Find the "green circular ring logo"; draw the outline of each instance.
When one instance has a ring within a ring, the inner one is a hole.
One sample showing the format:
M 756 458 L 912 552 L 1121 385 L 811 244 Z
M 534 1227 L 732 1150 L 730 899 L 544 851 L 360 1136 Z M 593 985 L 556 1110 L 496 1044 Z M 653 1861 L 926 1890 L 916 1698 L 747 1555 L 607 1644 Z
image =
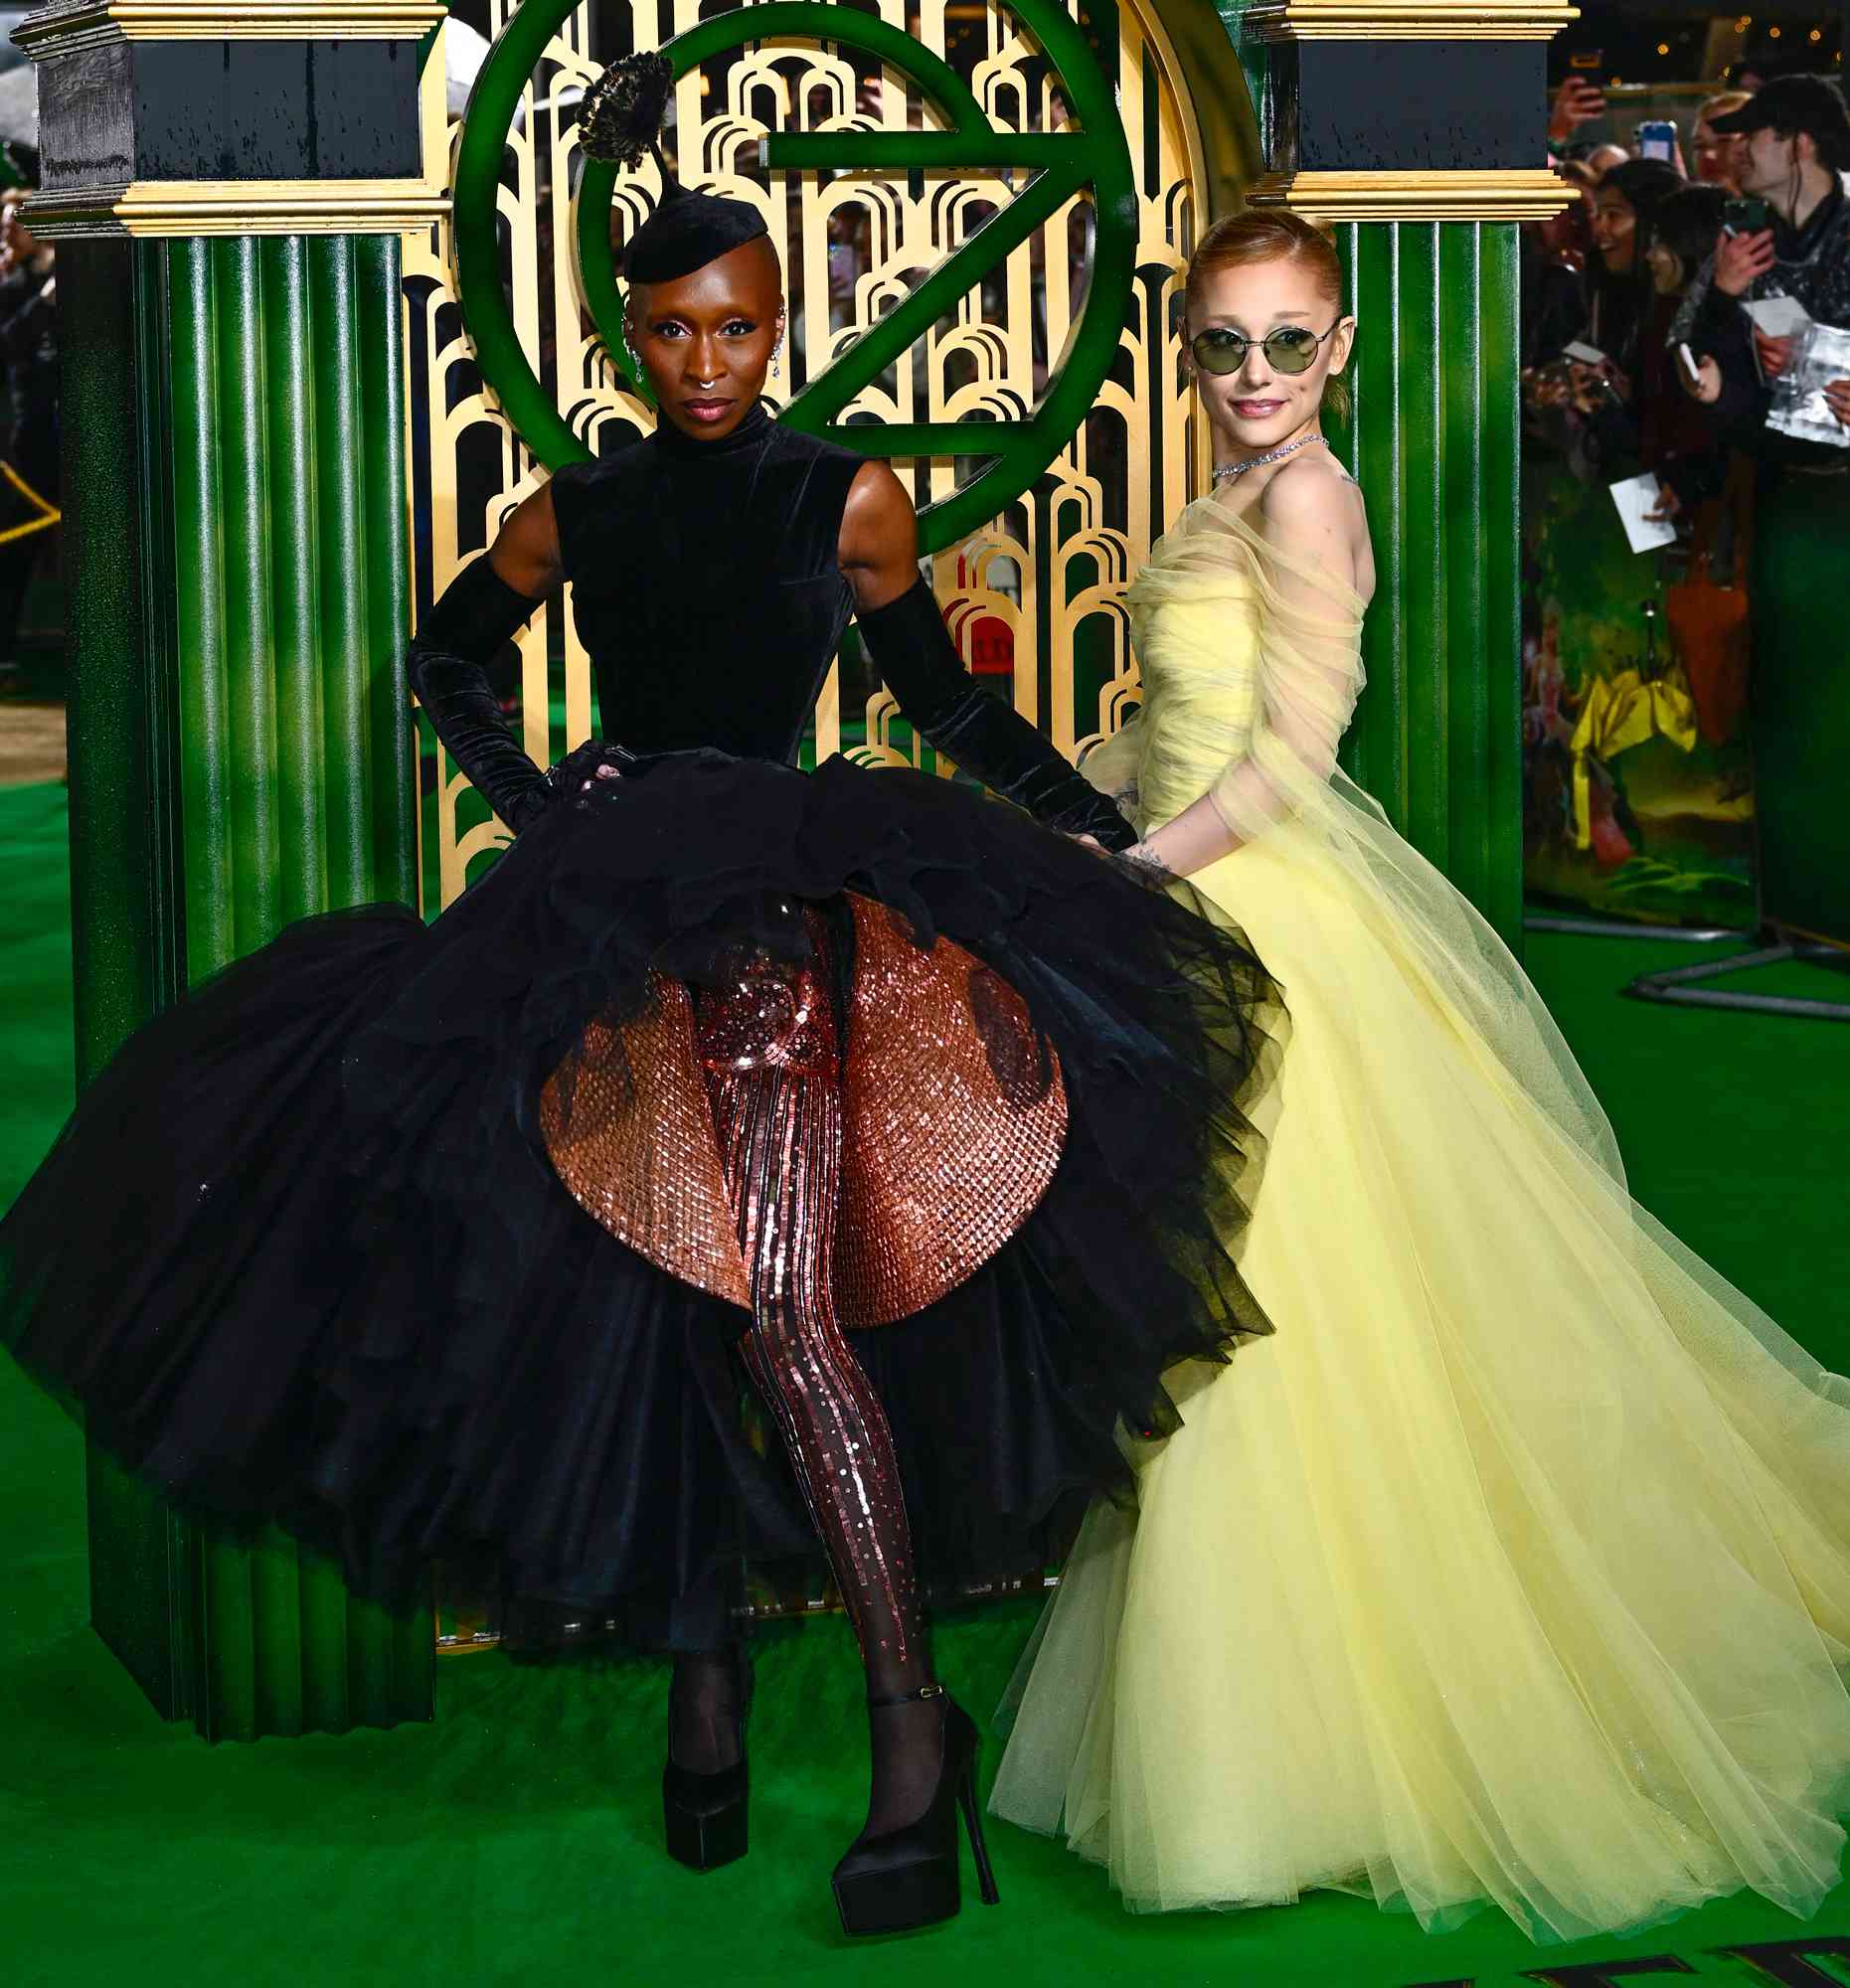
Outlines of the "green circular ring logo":
M 1008 0 L 1009 8 L 1039 45 L 1081 129 L 1054 134 L 995 131 L 967 86 L 941 58 L 884 20 L 817 0 L 767 0 L 705 21 L 663 47 L 678 77 L 727 49 L 781 39 L 860 49 L 915 82 L 947 128 L 938 131 L 778 133 L 767 139 L 766 165 L 777 170 L 1027 172 L 1026 184 L 882 319 L 862 333 L 790 401 L 780 419 L 880 458 L 956 457 L 980 460 L 978 472 L 920 514 L 922 551 L 938 552 L 968 535 L 1021 496 L 1060 453 L 1091 409 L 1112 363 L 1131 296 L 1138 223 L 1132 165 L 1111 88 L 1078 27 L 1056 0 Z M 1041 402 L 1025 420 L 836 424 L 836 416 L 1022 242 L 1089 187 L 1096 215 L 1091 282 L 1083 309 Z M 578 0 L 527 0 L 499 36 L 475 83 L 464 123 L 456 171 L 453 230 L 461 307 L 482 375 L 529 448 L 550 468 L 590 457 L 526 359 L 502 283 L 496 217 L 502 153 L 528 80 Z M 588 161 L 577 200 L 576 249 L 584 295 L 613 361 L 639 390 L 621 347 L 622 298 L 610 241 L 609 214 L 617 168 Z

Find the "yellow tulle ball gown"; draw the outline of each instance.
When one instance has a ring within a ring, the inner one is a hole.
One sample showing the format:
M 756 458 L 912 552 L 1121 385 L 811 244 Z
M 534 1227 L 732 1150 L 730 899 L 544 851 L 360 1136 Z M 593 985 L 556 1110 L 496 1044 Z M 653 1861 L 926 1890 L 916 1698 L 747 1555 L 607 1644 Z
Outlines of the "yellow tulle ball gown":
M 1140 716 L 1087 762 L 1099 785 L 1132 788 L 1146 830 L 1210 793 L 1241 846 L 1190 880 L 1211 913 L 1237 920 L 1281 983 L 1292 1026 L 1243 1270 L 1275 1329 L 1217 1367 L 1174 1376 L 1185 1426 L 1139 1453 L 1137 1509 L 1097 1504 L 1023 1668 L 993 1809 L 1103 1863 L 1129 1905 L 1143 1909 L 1270 1905 L 1335 1887 L 1443 1924 L 1490 1901 L 1541 1939 L 1631 1927 L 1744 1886 L 1804 1914 L 1837 1883 L 1850 1758 L 1850 1390 L 1630 1201 L 1607 1123 L 1539 999 L 1492 931 L 1333 765 L 1360 684 L 1360 598 L 1211 498 L 1192 504 L 1154 552 L 1130 596 L 1146 697 Z

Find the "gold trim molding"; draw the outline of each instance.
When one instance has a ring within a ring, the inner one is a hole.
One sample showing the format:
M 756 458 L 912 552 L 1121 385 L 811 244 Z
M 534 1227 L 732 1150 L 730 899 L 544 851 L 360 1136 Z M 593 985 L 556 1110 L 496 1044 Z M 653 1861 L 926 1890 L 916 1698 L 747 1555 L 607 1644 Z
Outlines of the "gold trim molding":
M 132 40 L 202 40 L 236 42 L 283 40 L 420 39 L 448 17 L 443 0 L 102 0 L 98 3 L 45 9 L 26 18 L 12 33 L 13 42 L 38 62 L 97 46 Z
M 1330 222 L 1527 221 L 1544 219 L 1566 209 L 1577 196 L 1557 174 L 1545 168 L 1523 169 L 1432 171 L 1309 171 L 1267 174 L 1248 188 L 1247 201 L 1253 209 L 1281 208 Z
M 1321 39 L 1344 40 L 1550 40 L 1564 27 L 1581 17 L 1579 8 L 1559 0 L 1264 0 L 1241 16 L 1241 33 L 1245 40 L 1267 43 Z
M 330 180 L 322 181 L 149 181 L 37 193 L 23 213 L 32 232 L 49 240 L 77 237 L 186 237 L 321 234 L 405 234 L 423 231 L 448 216 L 448 193 L 417 180 Z

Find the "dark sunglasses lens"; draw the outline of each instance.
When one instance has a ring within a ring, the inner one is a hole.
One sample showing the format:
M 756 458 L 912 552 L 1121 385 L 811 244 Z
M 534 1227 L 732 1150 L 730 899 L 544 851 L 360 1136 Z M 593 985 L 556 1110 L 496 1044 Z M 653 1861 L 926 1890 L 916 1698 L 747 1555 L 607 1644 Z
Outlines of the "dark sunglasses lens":
M 1217 375 L 1227 375 L 1237 371 L 1245 364 L 1248 348 L 1248 340 L 1224 329 L 1214 328 L 1203 332 L 1193 342 L 1192 349 L 1197 365 L 1204 371 Z
M 1268 363 L 1277 371 L 1287 374 L 1299 374 L 1307 370 L 1315 360 L 1319 340 L 1305 327 L 1280 327 L 1263 342 Z

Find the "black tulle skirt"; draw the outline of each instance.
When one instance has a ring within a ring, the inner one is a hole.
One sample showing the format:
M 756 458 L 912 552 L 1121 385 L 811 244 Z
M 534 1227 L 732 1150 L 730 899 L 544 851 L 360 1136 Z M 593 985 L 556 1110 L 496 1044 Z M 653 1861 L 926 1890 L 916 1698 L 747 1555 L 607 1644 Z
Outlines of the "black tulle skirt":
M 655 975 L 697 984 L 732 970 L 744 948 L 799 955 L 816 921 L 789 912 L 855 895 L 888 907 L 920 946 L 948 938 L 1013 987 L 1058 1060 L 1069 1102 L 1065 1143 L 1049 1186 L 1009 1242 L 924 1311 L 851 1335 L 893 1425 L 923 1575 L 939 1590 L 983 1583 L 1067 1493 L 1123 1481 L 1115 1431 L 1173 1426 L 1164 1370 L 1267 1328 L 1234 1260 L 1262 1152 L 1249 1115 L 1270 1078 L 1284 1019 L 1280 994 L 1238 937 L 1013 811 L 937 780 L 830 761 L 815 775 L 706 752 L 668 755 L 536 823 L 480 883 L 431 925 L 390 904 L 302 920 L 148 1024 L 98 1078 L 0 1229 L 0 1334 L 30 1371 L 84 1408 L 92 1433 L 181 1504 L 252 1521 L 274 1519 L 342 1557 L 357 1585 L 404 1599 L 433 1558 L 497 1563 L 508 1594 L 582 1606 L 666 1608 L 713 1587 L 716 1567 L 816 1551 L 797 1488 L 754 1402 L 738 1351 L 745 1315 L 619 1242 L 562 1187 L 542 1138 L 540 1095 L 593 1026 L 640 1010 Z

